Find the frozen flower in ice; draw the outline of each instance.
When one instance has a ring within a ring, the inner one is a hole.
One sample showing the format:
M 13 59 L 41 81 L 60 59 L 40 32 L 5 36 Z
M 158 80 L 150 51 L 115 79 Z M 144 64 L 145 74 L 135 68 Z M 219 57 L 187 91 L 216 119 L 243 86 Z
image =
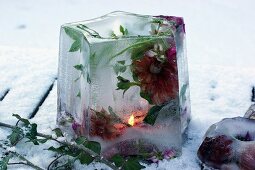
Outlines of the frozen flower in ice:
M 171 158 L 175 157 L 175 151 L 171 149 L 169 149 L 165 150 L 162 154 L 163 158 L 166 159 L 173 159 Z
M 151 157 L 147 160 L 151 163 L 157 163 L 158 165 L 159 159 L 157 156 L 153 156 Z
M 158 163 L 160 159 L 161 160 L 165 159 L 168 160 L 174 158 L 176 155 L 175 151 L 172 149 L 166 149 L 166 150 L 162 152 L 154 151 L 152 153 L 151 157 L 148 159 L 147 160 L 151 163 Z
M 153 49 L 151 49 L 145 52 L 145 56 L 151 57 L 155 57 L 158 61 L 163 62 L 165 62 L 167 59 L 166 54 L 163 48 L 163 45 L 158 43 L 154 44 L 154 45 Z
M 147 56 L 145 52 L 145 56 L 141 59 L 133 61 L 133 73 L 137 76 L 140 83 L 141 91 L 149 96 L 153 104 L 155 104 L 160 105 L 172 98 L 175 98 L 178 90 L 178 83 L 176 66 L 172 65 L 167 59 L 165 62 L 160 61 L 155 57 Z
M 153 57 L 157 56 L 157 53 L 156 52 L 152 50 L 149 50 L 144 54 L 149 57 Z
M 151 25 L 151 29 L 150 34 L 155 35 L 168 35 L 173 33 L 172 25 L 171 25 L 167 22 L 163 21 L 165 22 L 159 23 L 152 23 Z
M 156 17 L 163 18 L 172 23 L 173 23 L 176 28 L 177 28 L 182 25 L 184 33 L 185 31 L 185 25 L 182 17 L 169 16 L 165 16 L 161 15 L 160 16 L 156 16 Z
M 119 136 L 123 133 L 122 131 L 124 130 L 126 126 L 124 124 L 120 123 L 118 119 L 116 119 L 116 117 L 108 113 L 106 110 L 102 109 L 100 110 L 102 111 L 98 111 L 91 109 L 91 124 L 90 135 L 93 136 L 98 136 L 104 139 L 106 139 L 110 140 L 115 138 Z
M 170 48 L 166 51 L 166 55 L 169 62 L 176 62 L 176 47 L 172 47 Z
M 177 62 L 176 51 L 176 47 L 174 46 L 170 48 L 166 51 L 166 56 L 167 60 L 172 66 L 175 70 L 176 72 L 177 70 Z
M 81 125 L 75 121 L 74 120 L 72 124 L 72 128 L 74 131 L 78 130 L 78 127 L 79 129 Z
M 153 35 L 161 35 L 159 36 L 169 35 L 173 34 L 176 29 L 175 24 L 175 22 L 170 22 L 166 19 L 161 18 L 157 17 L 156 17 L 152 19 L 151 24 L 151 29 L 150 33 Z
M 74 129 L 75 134 L 80 135 L 82 134 L 81 129 L 82 129 L 80 124 L 78 122 L 74 121 L 73 120 L 72 127 L 73 131 Z
M 212 166 L 216 168 L 220 168 L 221 165 L 230 162 L 233 158 L 233 151 L 232 146 L 233 140 L 231 137 L 224 135 L 219 135 L 221 136 L 210 137 L 206 137 L 200 147 L 197 154 L 198 154 L 199 159 L 203 162 Z

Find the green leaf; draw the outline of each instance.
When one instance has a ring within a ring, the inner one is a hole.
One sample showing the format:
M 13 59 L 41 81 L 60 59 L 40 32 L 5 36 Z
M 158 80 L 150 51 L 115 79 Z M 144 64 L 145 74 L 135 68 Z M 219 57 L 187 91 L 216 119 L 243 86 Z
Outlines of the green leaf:
M 118 122 L 122 122 L 119 116 L 114 112 L 112 107 L 110 106 L 108 106 L 108 109 L 109 113 L 116 119 L 114 121 Z
M 120 26 L 120 31 L 122 34 L 123 35 L 128 35 L 128 30 L 126 29 L 121 25 Z
M 0 170 L 7 170 L 8 163 L 11 157 L 12 157 L 9 153 L 8 155 L 3 157 L 1 161 L 0 159 Z
M 98 154 L 100 154 L 101 150 L 101 146 L 100 143 L 99 143 L 95 141 L 87 141 L 84 146 L 89 149 L 90 149 Z
M 87 71 L 87 83 L 91 84 L 91 81 L 89 73 Z
M 56 128 L 51 131 L 54 131 L 57 137 L 64 137 L 64 136 L 60 128 Z
M 51 151 L 59 153 L 63 153 L 66 147 L 65 146 L 61 146 L 57 148 L 54 147 L 52 146 L 47 149 L 50 151 Z
M 95 141 L 89 141 L 84 137 L 81 136 L 81 137 L 76 138 L 75 142 L 79 145 L 82 145 L 87 148 L 99 154 L 100 154 L 101 150 L 101 146 L 100 143 L 99 143 Z
M 108 110 L 111 115 L 116 115 L 116 113 L 114 112 L 112 107 L 110 106 L 108 106 Z
M 125 170 L 140 170 L 146 167 L 140 164 L 138 159 L 136 158 L 129 158 L 126 163 L 125 163 L 123 167 L 124 169 Z
M 122 156 L 118 155 L 114 155 L 111 159 L 112 163 L 113 161 L 117 167 L 121 167 L 125 162 L 124 158 Z
M 122 61 L 118 61 L 116 62 L 122 65 L 125 65 L 125 60 L 120 60 Z
M 87 33 L 91 36 L 97 38 L 102 38 L 99 34 L 99 33 L 92 29 L 83 24 L 79 24 L 78 26 L 77 24 L 77 28 L 81 29 Z
M 100 154 L 101 150 L 101 146 L 100 143 L 99 143 L 95 141 L 89 141 L 84 137 L 81 136 L 81 137 L 76 138 L 75 142 L 79 145 L 83 145 L 87 148 L 99 154 Z
M 87 143 L 87 139 L 85 137 L 81 136 L 77 138 L 76 138 L 75 142 L 79 145 L 81 145 L 85 144 L 86 141 Z
M 79 159 L 81 164 L 86 164 L 87 165 L 93 162 L 94 158 L 91 156 L 82 152 L 78 155 L 77 159 L 78 158 Z
M 49 139 L 45 138 L 41 139 L 36 138 L 34 139 L 30 139 L 27 141 L 25 142 L 32 142 L 36 145 L 39 145 L 39 143 L 43 144 L 47 142 Z
M 33 142 L 34 145 L 39 145 L 38 141 L 37 140 L 37 124 L 34 123 L 30 125 L 32 126 L 27 128 L 28 131 L 25 135 L 27 139 L 28 137 L 29 141 L 27 142 Z
M 124 36 L 125 34 L 125 30 L 123 26 L 121 24 L 120 27 L 120 31 Z
M 80 71 L 83 71 L 84 70 L 84 66 L 82 64 L 78 64 L 78 65 L 73 66 L 74 68 Z
M 81 92 L 79 91 L 76 96 L 77 97 L 81 98 Z
M 124 36 L 125 32 L 124 28 L 121 24 L 120 26 L 120 31 Z
M 76 82 L 80 79 L 81 75 L 79 77 L 74 80 L 74 82 Z
M 145 92 L 141 91 L 140 94 L 141 97 L 145 99 L 150 103 L 148 104 L 153 104 L 153 103 L 149 94 Z
M 79 40 L 75 40 L 71 46 L 69 50 L 69 52 L 75 52 L 79 50 L 81 50 L 81 41 Z
M 96 56 L 96 52 L 94 52 L 94 53 L 90 55 L 90 58 L 92 61 L 95 60 Z
M 37 124 L 33 123 L 31 125 L 31 129 L 29 134 L 30 134 L 32 138 L 36 138 L 37 132 Z
M 16 145 L 18 142 L 18 141 L 22 139 L 24 135 L 22 130 L 20 129 L 22 128 L 16 127 L 12 129 L 12 133 L 9 135 L 7 137 L 12 145 Z
M 117 78 L 119 82 L 119 83 L 117 84 L 121 83 L 120 86 L 120 87 L 117 85 L 120 89 L 125 89 L 124 85 L 127 83 L 131 83 L 130 82 L 129 80 L 122 77 L 123 76 L 118 76 Z M 123 87 L 121 86 L 123 83 Z
M 28 121 L 28 119 L 21 118 L 18 114 L 13 114 L 12 116 L 16 117 L 16 118 L 25 124 L 25 126 L 27 126 L 31 123 Z
M 133 60 L 137 60 L 142 59 L 146 51 L 147 51 L 154 48 L 154 44 L 156 43 L 156 40 L 152 40 L 148 41 L 147 39 L 140 39 L 142 40 L 138 40 L 137 44 L 136 42 L 137 45 L 133 47 L 132 48 L 131 55 L 131 59 Z
M 57 148 L 56 148 L 52 146 L 49 148 L 47 149 L 50 151 L 52 151 L 60 154 L 64 154 L 75 157 L 79 155 L 78 154 L 81 152 L 79 151 L 75 151 L 68 147 L 69 146 L 63 145 L 61 146 Z
M 180 93 L 180 97 L 181 97 L 183 103 L 186 99 L 186 96 L 185 96 L 188 85 L 189 84 L 184 84 L 181 89 Z
M 120 73 L 122 73 L 126 71 L 127 67 L 124 65 L 125 63 L 125 60 L 123 65 L 122 63 L 124 62 L 121 61 L 119 62 L 118 62 L 113 66 L 114 72 L 118 75 Z
M 69 52 L 74 52 L 80 50 L 81 52 L 81 46 L 82 48 L 81 44 L 81 40 L 80 35 L 75 29 L 67 27 L 64 27 L 64 29 L 66 33 L 70 38 L 74 40 L 74 41 L 69 50 Z
M 73 28 L 65 27 L 64 28 L 64 29 L 67 35 L 72 39 L 76 41 L 78 38 L 79 40 L 79 35 Z
M 129 30 L 125 29 L 124 35 L 128 35 L 128 31 Z
M 139 163 L 139 159 L 137 158 L 132 157 L 126 160 L 121 156 L 119 155 L 114 155 L 111 159 L 111 161 L 115 163 L 115 165 L 121 169 L 128 170 L 139 170 L 145 168 L 145 166 L 144 166 Z
M 153 18 L 153 20 L 151 22 L 153 23 L 162 24 L 164 20 L 161 18 Z
M 135 86 L 139 86 L 139 83 L 134 82 L 130 82 L 130 81 L 120 76 L 117 77 L 118 81 L 117 86 L 118 87 L 117 90 L 124 90 L 123 94 L 124 96 L 124 94 L 130 87 Z
M 151 107 L 151 108 L 147 114 L 147 115 L 144 120 L 144 122 L 150 124 L 150 125 L 154 125 L 155 122 L 159 113 L 159 112 L 163 106 L 155 106 Z
M 160 39 L 148 39 L 142 38 L 138 40 L 135 44 L 136 45 L 132 45 L 131 52 L 131 59 L 134 60 L 139 60 L 143 58 L 146 51 L 147 52 L 149 50 L 154 49 L 154 44 L 158 44 L 157 43 L 162 45 L 163 49 L 163 51 L 165 51 L 169 48 L 169 44 L 164 38 Z
M 46 139 L 37 139 L 38 142 L 42 144 L 47 142 L 49 140 L 45 138 Z
M 137 75 L 133 73 L 132 78 L 133 76 L 133 80 L 136 82 L 139 82 L 139 79 Z
M 153 49 L 153 45 L 157 42 L 156 40 L 158 39 L 148 38 L 140 37 L 142 38 L 140 38 L 134 43 L 125 48 L 119 52 L 111 56 L 108 62 L 108 63 L 113 59 L 118 56 L 124 53 L 129 50 L 131 50 L 131 52 L 132 54 L 133 49 L 138 49 L 142 48 L 147 44 L 148 44 L 152 45 L 152 47 Z M 133 53 L 133 58 L 135 58 L 134 55 Z M 132 59 L 132 55 L 131 55 L 131 59 Z M 144 50 L 141 51 L 145 52 Z M 144 56 L 139 57 L 141 58 Z

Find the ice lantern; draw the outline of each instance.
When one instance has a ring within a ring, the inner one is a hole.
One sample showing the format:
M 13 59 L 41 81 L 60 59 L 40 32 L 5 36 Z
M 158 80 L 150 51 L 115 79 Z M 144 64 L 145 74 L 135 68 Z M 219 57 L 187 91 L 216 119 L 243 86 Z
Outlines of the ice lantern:
M 177 156 L 181 155 L 182 136 L 190 120 L 189 84 L 185 46 L 185 32 L 183 19 L 179 17 L 138 15 L 124 12 L 115 12 L 90 20 L 67 24 L 61 27 L 58 81 L 58 114 L 57 121 L 59 125 L 76 136 L 84 136 L 91 140 L 100 142 L 103 156 L 110 157 L 115 154 L 127 155 L 150 155 L 154 153 L 163 153 L 170 150 Z

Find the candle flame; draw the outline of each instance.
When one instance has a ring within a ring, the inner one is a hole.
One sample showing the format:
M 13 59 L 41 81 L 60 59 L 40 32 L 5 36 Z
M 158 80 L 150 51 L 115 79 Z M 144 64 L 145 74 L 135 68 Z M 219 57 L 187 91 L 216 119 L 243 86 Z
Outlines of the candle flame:
M 134 124 L 134 115 L 132 114 L 129 119 L 128 122 L 129 125 L 133 126 Z

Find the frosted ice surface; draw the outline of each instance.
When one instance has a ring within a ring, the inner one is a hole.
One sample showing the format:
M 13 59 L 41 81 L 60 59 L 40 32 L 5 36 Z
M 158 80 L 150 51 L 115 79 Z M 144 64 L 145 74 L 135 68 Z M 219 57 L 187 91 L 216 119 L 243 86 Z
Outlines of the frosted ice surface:
M 245 114 L 244 117 L 252 119 L 255 119 L 255 104 L 254 104 L 252 105 L 251 105 Z
M 76 136 L 82 135 L 100 142 L 102 146 L 103 154 L 109 157 L 116 153 L 127 155 L 134 155 L 153 151 L 162 152 L 168 149 L 175 150 L 177 156 L 181 153 L 181 145 L 182 141 L 181 137 L 187 126 L 190 118 L 189 83 L 188 79 L 187 62 L 185 52 L 185 33 L 183 19 L 178 17 L 152 16 L 139 15 L 122 12 L 115 12 L 95 19 L 63 25 L 61 29 L 58 86 L 58 123 L 65 127 L 72 126 Z M 129 148 L 123 151 L 123 147 Z
M 236 167 L 235 169 L 255 169 L 255 140 L 255 120 L 245 118 L 241 117 L 236 117 L 234 118 L 226 118 L 219 122 L 212 125 L 205 134 L 205 138 L 198 151 L 198 156 L 202 162 L 214 168 L 225 169 L 232 169 Z

